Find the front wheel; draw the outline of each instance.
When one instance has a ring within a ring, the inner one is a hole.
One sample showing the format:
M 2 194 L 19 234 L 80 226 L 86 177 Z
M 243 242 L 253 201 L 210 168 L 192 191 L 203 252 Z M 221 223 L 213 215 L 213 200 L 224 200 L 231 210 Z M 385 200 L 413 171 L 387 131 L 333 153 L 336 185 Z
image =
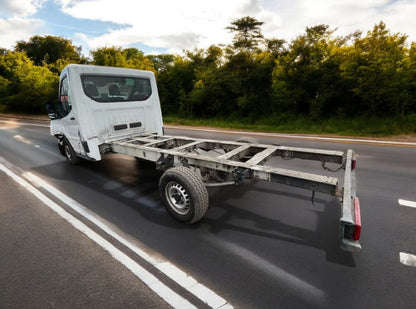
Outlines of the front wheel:
M 197 222 L 204 217 L 207 211 L 209 203 L 208 192 L 201 178 L 192 170 L 186 167 L 180 166 L 182 167 L 175 167 L 168 170 L 160 177 L 159 186 L 160 194 L 166 208 L 171 215 L 178 220 L 189 224 Z
M 79 164 L 78 163 L 82 160 L 76 154 L 73 148 L 67 139 L 64 139 L 63 144 L 63 151 L 64 155 L 69 163 L 73 165 Z

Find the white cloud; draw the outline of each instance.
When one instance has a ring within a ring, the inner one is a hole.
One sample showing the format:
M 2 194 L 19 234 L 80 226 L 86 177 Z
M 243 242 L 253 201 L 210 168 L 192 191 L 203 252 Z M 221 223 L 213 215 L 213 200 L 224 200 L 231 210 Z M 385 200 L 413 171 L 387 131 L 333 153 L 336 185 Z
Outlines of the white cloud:
M 46 0 L 11 0 L 13 1 L 7 0 L 0 0 L 0 10 L 3 14 L 7 14 L 13 16 L 27 16 L 35 13 L 37 9 L 41 7 L 42 5 Z
M 35 13 L 42 5 L 47 0 L 0 0 L 0 10 L 4 15 L 9 17 L 4 18 L 0 18 L 0 47 L 10 49 L 15 45 L 16 41 L 29 39 L 32 36 L 37 34 L 38 29 L 45 23 L 41 20 L 33 19 L 26 17 Z
M 269 6 L 280 14 L 282 20 L 280 37 L 290 40 L 303 33 L 306 27 L 310 27 L 320 24 L 327 24 L 333 29 L 337 28 L 337 35 L 346 35 L 360 29 L 365 34 L 381 21 L 385 22 L 387 26 L 393 33 L 400 32 L 408 34 L 410 40 L 416 40 L 416 6 L 416 2 L 411 0 L 401 0 L 397 1 L 385 0 L 283 0 Z
M 387 8 L 385 10 L 385 16 L 384 21 L 387 25 L 394 33 L 398 32 L 409 35 L 410 41 L 416 41 L 416 5 L 415 1 L 397 1 Z
M 23 40 L 27 40 L 31 37 L 37 34 L 37 30 L 41 28 L 44 23 L 39 20 L 16 17 L 6 19 L 0 19 L 0 47 L 10 49 L 15 45 L 17 41 Z
M 106 34 L 99 37 L 88 37 L 90 48 L 108 45 L 119 45 L 124 46 L 134 42 L 140 42 L 149 46 L 167 48 L 172 52 L 180 52 L 184 49 L 192 49 L 196 47 L 207 47 L 212 44 L 230 43 L 232 35 L 226 29 L 232 20 L 248 15 L 253 16 L 261 20 L 268 21 L 267 26 L 274 31 L 280 22 L 276 14 L 264 10 L 261 6 L 261 0 L 238 0 L 234 1 L 214 0 L 203 2 L 192 0 L 155 0 L 151 1 L 105 0 L 79 1 L 62 0 L 64 4 L 64 12 L 78 18 L 87 18 L 126 25 L 125 27 L 115 30 L 110 29 Z
M 109 29 L 105 35 L 94 37 L 85 35 L 83 41 L 92 49 L 102 46 L 114 45 L 125 46 L 134 43 L 140 43 L 150 46 L 169 49 L 170 52 L 180 52 L 184 49 L 205 48 L 212 44 L 230 44 L 233 36 L 225 29 L 235 19 L 245 16 L 252 16 L 265 23 L 262 28 L 264 36 L 268 38 L 282 38 L 288 41 L 303 33 L 306 27 L 314 26 L 320 24 L 327 24 L 333 29 L 338 28 L 337 34 L 344 35 L 360 30 L 365 32 L 372 29 L 374 25 L 383 20 L 393 32 L 403 32 L 410 35 L 410 39 L 415 40 L 416 26 L 414 16 L 416 16 L 416 2 L 411 0 L 392 1 L 388 0 L 265 0 L 212 0 L 203 2 L 194 0 L 154 0 L 150 1 L 110 0 L 58 0 L 63 6 L 63 10 L 74 17 L 92 19 L 124 25 L 117 29 Z
M 188 0 L 64 0 L 49 0 L 60 4 L 64 12 L 76 18 L 94 20 L 112 23 L 112 28 L 104 29 L 106 34 L 95 36 L 85 29 L 84 33 L 76 33 L 71 37 L 77 45 L 82 45 L 84 51 L 102 46 L 116 45 L 125 47 L 134 44 L 143 44 L 155 49 L 165 48 L 170 52 L 181 53 L 183 49 L 205 48 L 212 44 L 231 44 L 233 35 L 225 28 L 234 20 L 246 16 L 252 16 L 263 22 L 262 33 L 267 38 L 282 38 L 288 41 L 303 33 L 306 27 L 327 23 L 332 29 L 338 28 L 337 35 L 344 35 L 360 30 L 367 32 L 382 20 L 393 33 L 399 32 L 409 34 L 409 41 L 416 41 L 416 0 L 410 0 L 258 0 L 212 0 L 208 1 Z M 41 31 L 42 22 L 29 18 L 48 0 L 0 0 L 0 46 L 9 48 L 17 40 L 25 40 Z M 83 27 L 82 19 L 79 26 Z M 113 26 L 118 23 L 119 27 Z

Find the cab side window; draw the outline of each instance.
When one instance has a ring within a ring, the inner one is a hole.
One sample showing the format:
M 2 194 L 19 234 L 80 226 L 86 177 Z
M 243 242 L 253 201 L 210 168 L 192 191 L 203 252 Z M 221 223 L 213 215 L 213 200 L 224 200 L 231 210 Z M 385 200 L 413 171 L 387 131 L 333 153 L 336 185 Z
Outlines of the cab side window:
M 72 108 L 72 105 L 69 99 L 68 92 L 69 86 L 68 82 L 68 78 L 65 76 L 61 81 L 61 83 L 59 95 L 58 112 L 62 118 L 69 114 Z

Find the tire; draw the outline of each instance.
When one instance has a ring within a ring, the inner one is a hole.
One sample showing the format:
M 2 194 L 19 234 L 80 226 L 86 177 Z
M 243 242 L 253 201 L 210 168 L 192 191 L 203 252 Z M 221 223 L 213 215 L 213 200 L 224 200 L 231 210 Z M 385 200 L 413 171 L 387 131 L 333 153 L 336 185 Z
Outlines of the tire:
M 64 139 L 63 148 L 64 155 L 69 163 L 73 165 L 80 163 L 81 159 L 76 154 L 73 148 L 67 139 Z
M 61 138 L 58 142 L 58 147 L 59 151 L 62 156 L 66 157 L 64 147 L 64 143 L 62 139 Z
M 159 184 L 159 189 L 161 197 L 165 207 L 172 216 L 179 221 L 191 224 L 197 222 L 205 216 L 209 205 L 209 199 L 207 190 L 201 178 L 192 170 L 186 167 L 181 166 L 179 167 L 173 167 L 165 172 L 160 179 Z

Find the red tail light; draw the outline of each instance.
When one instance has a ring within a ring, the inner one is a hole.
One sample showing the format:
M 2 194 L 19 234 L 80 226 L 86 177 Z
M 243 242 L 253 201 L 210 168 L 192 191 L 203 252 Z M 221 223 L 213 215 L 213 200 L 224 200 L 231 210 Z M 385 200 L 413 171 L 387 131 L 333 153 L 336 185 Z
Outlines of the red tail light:
M 355 227 L 353 236 L 353 240 L 355 241 L 359 240 L 361 232 L 361 219 L 360 206 L 359 199 L 360 198 L 356 197 L 354 199 L 355 221 Z

